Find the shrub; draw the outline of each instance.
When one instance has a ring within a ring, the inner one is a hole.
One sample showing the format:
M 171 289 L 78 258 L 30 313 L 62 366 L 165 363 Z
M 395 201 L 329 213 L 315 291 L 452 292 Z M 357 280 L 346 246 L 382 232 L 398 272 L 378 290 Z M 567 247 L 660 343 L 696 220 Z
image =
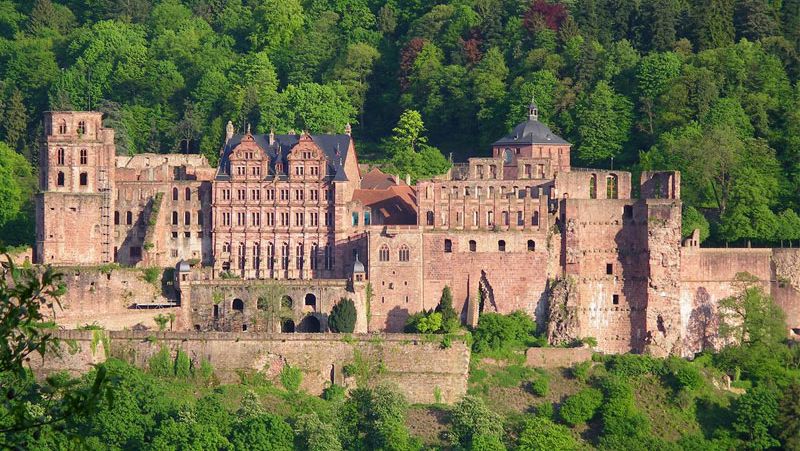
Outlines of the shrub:
M 517 450 L 527 451 L 542 450 L 573 450 L 578 449 L 578 444 L 569 429 L 562 425 L 555 424 L 547 418 L 536 416 L 526 421 L 524 428 L 519 438 L 519 445 Z
M 357 315 L 355 304 L 351 299 L 343 298 L 333 307 L 328 321 L 330 329 L 334 332 L 341 333 L 350 333 L 354 332 Z
M 461 401 L 454 406 L 451 412 L 451 430 L 450 437 L 453 445 L 460 445 L 467 447 L 474 442 L 476 437 L 502 437 L 503 433 L 502 418 L 496 413 L 488 408 L 482 399 L 477 397 L 468 395 L 464 397 Z
M 689 390 L 696 390 L 703 386 L 704 382 L 703 378 L 699 370 L 693 366 L 687 363 L 678 369 L 675 373 L 675 379 L 679 387 Z
M 549 381 L 547 377 L 542 375 L 536 377 L 531 381 L 530 386 L 531 391 L 536 395 L 541 397 L 546 396 L 549 390 Z
M 166 328 L 166 326 L 169 321 L 169 317 L 165 315 L 161 314 L 158 315 L 154 317 L 154 321 L 157 325 L 159 329 L 159 331 L 164 331 Z
M 334 425 L 321 421 L 316 412 L 299 415 L 295 422 L 295 431 L 297 441 L 302 445 L 301 449 L 317 451 L 342 451 L 342 446 L 337 435 L 337 431 Z
M 574 365 L 571 371 L 573 377 L 584 383 L 588 380 L 589 376 L 589 372 L 591 368 L 591 361 L 584 361 L 586 362 L 581 362 Z
M 568 398 L 561 407 L 560 412 L 561 418 L 569 425 L 574 426 L 585 423 L 594 417 L 602 403 L 603 399 L 603 395 L 599 390 L 592 388 L 587 388 Z
M 280 379 L 281 383 L 286 390 L 291 393 L 296 393 L 298 390 L 302 382 L 302 371 L 298 368 L 287 364 L 283 368 L 280 374 Z
M 155 376 L 164 377 L 173 376 L 173 371 L 172 362 L 170 356 L 170 351 L 165 347 L 161 347 L 158 353 L 157 353 L 150 358 L 148 364 L 150 372 Z
M 331 384 L 323 389 L 322 398 L 329 401 L 338 401 L 344 399 L 346 395 L 346 391 L 345 387 L 335 384 Z
M 624 354 L 622 355 L 609 356 L 607 362 L 608 368 L 611 373 L 623 376 L 632 377 L 637 377 L 647 374 L 660 375 L 664 375 L 664 361 L 646 355 Z
M 478 326 L 473 335 L 473 349 L 477 352 L 498 351 L 517 346 L 527 346 L 535 337 L 536 323 L 525 312 L 517 311 L 507 315 L 495 313 L 486 313 L 480 316 Z
M 155 267 L 148 267 L 142 269 L 143 274 L 143 278 L 147 283 L 155 284 L 159 281 L 160 277 L 162 271 L 161 268 Z
M 178 350 L 176 355 L 174 367 L 174 373 L 176 377 L 183 378 L 189 378 L 191 375 L 191 363 L 189 358 L 187 354 L 181 350 Z
M 442 319 L 442 328 L 445 333 L 452 333 L 460 327 L 460 320 L 457 311 L 453 308 L 452 293 L 449 286 L 445 286 L 443 289 L 439 304 L 436 309 L 437 312 L 441 313 Z

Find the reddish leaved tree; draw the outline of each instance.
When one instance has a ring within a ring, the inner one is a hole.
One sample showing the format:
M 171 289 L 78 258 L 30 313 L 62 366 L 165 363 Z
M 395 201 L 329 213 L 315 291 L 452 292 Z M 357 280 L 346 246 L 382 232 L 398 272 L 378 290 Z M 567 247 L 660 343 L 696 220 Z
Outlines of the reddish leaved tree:
M 401 51 L 400 56 L 400 66 L 399 83 L 402 91 L 408 90 L 409 85 L 409 77 L 413 68 L 414 63 L 417 57 L 427 42 L 425 39 L 417 37 L 412 39 L 411 39 Z
M 529 31 L 534 32 L 536 24 L 542 22 L 538 18 L 542 19 L 545 25 L 552 30 L 557 31 L 568 14 L 565 6 L 559 2 L 551 3 L 546 0 L 535 0 L 525 14 L 524 19 L 524 25 Z

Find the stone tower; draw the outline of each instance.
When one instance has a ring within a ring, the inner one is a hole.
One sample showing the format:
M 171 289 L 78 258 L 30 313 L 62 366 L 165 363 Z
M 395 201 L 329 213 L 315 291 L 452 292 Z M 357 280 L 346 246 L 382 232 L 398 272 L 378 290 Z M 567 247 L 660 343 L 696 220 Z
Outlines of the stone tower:
M 39 178 L 40 192 L 36 198 L 36 243 L 34 259 L 37 263 L 56 264 L 92 264 L 113 262 L 113 227 L 115 159 L 114 131 L 102 127 L 102 112 L 46 112 L 44 120 L 44 133 L 39 162 Z

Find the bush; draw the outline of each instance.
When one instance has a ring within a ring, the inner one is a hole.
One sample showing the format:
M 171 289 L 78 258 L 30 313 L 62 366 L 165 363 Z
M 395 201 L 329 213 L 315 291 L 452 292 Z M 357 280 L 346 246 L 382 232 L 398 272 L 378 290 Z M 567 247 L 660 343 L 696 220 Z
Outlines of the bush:
M 178 350 L 176 355 L 175 362 L 175 369 L 174 373 L 176 377 L 183 378 L 189 378 L 191 375 L 191 363 L 189 358 L 187 354 L 181 350 Z
M 549 381 L 547 377 L 543 375 L 539 375 L 530 382 L 530 388 L 532 392 L 536 395 L 541 397 L 546 396 L 549 390 Z
M 464 397 L 461 401 L 454 406 L 451 412 L 451 430 L 450 437 L 453 445 L 460 445 L 468 448 L 470 444 L 474 444 L 476 437 L 495 437 L 500 438 L 503 434 L 502 418 L 496 413 L 488 408 L 482 399 L 477 397 L 468 395 Z
M 561 407 L 560 412 L 561 418 L 569 425 L 574 426 L 585 423 L 594 417 L 602 403 L 603 399 L 603 395 L 599 390 L 592 388 L 587 388 L 568 398 Z
M 351 333 L 354 331 L 357 315 L 355 304 L 351 299 L 343 298 L 332 309 L 328 322 L 331 331 L 339 333 Z
M 473 350 L 477 352 L 498 351 L 517 346 L 526 346 L 535 338 L 536 324 L 531 317 L 519 310 L 508 315 L 494 313 L 486 313 L 480 316 L 478 325 L 473 335 Z
M 173 375 L 173 368 L 169 349 L 162 346 L 158 353 L 157 353 L 150 358 L 148 364 L 151 374 L 158 377 L 168 377 Z
M 439 304 L 436 309 L 437 312 L 441 313 L 442 319 L 442 328 L 444 333 L 452 333 L 460 327 L 460 320 L 457 312 L 453 307 L 452 294 L 448 285 L 443 288 Z
M 322 398 L 329 401 L 338 401 L 344 399 L 346 395 L 346 391 L 345 387 L 335 384 L 331 384 L 323 389 Z
M 556 424 L 546 418 L 537 416 L 526 421 L 524 428 L 519 438 L 519 445 L 516 450 L 527 451 L 550 450 L 577 450 L 579 445 L 569 429 L 562 425 Z
M 574 365 L 570 373 L 578 380 L 585 383 L 589 377 L 589 372 L 591 368 L 591 361 L 584 361 L 586 362 L 581 362 Z
M 281 383 L 286 390 L 291 393 L 296 393 L 298 390 L 302 382 L 302 371 L 298 368 L 287 364 L 283 368 L 280 374 L 280 379 Z
M 162 269 L 158 267 L 148 267 L 142 269 L 143 275 L 143 279 L 147 282 L 152 284 L 156 284 L 159 280 L 162 272 Z
M 646 355 L 624 354 L 622 355 L 608 356 L 607 364 L 609 371 L 614 374 L 630 377 L 638 377 L 646 374 L 661 375 L 665 374 L 664 367 L 664 361 Z
M 703 378 L 699 370 L 693 366 L 687 363 L 677 370 L 674 375 L 679 388 L 683 388 L 687 390 L 695 390 L 700 388 L 703 386 L 704 382 Z

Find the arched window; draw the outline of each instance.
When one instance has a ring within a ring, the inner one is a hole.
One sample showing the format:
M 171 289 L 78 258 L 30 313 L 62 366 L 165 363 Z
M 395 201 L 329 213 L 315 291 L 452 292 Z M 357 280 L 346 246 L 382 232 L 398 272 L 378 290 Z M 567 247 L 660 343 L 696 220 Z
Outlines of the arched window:
M 499 240 L 498 243 L 498 251 L 503 252 L 507 251 L 506 250 L 506 242 L 503 240 Z
M 289 253 L 289 243 L 284 242 L 282 245 L 281 254 L 281 269 L 285 270 L 288 269 L 289 259 L 290 258 Z
M 177 201 L 178 199 L 178 188 L 176 187 L 174 187 L 172 191 L 172 199 L 173 201 Z
M 606 178 L 607 187 L 606 185 L 607 191 L 607 199 L 618 199 L 618 178 L 616 174 L 611 174 Z
M 527 243 L 527 249 L 530 253 L 531 252 L 535 251 L 535 241 L 533 240 L 528 240 Z
M 61 186 L 63 187 L 65 183 L 65 177 L 64 172 L 60 171 L 59 171 L 57 175 L 57 186 Z
M 311 293 L 307 293 L 305 296 L 304 300 L 304 304 L 307 306 L 315 306 L 316 304 L 316 297 L 315 295 Z
M 58 127 L 60 135 L 61 134 L 66 134 L 67 132 L 67 125 L 65 120 L 61 120 Z
M 120 213 L 119 211 L 115 211 L 114 214 L 114 223 L 115 225 L 119 225 L 120 223 Z
M 410 260 L 410 251 L 408 247 L 405 244 L 400 247 L 399 254 L 399 261 L 406 262 Z
M 172 225 L 178 225 L 178 213 L 177 211 L 173 211 L 172 214 Z
M 434 224 L 434 213 L 431 211 L 427 211 L 426 214 L 426 222 L 428 226 L 433 226 Z
M 63 148 L 59 148 L 58 150 L 57 148 L 57 164 L 60 165 L 64 165 L 65 163 L 65 151 Z
M 445 239 L 444 242 L 444 252 L 449 253 L 453 252 L 452 251 L 452 241 L 449 239 Z
M 127 211 L 126 214 L 126 225 L 132 225 L 133 221 L 132 211 Z
M 513 153 L 511 149 L 507 148 L 503 151 L 503 155 L 504 163 L 509 164 L 512 162 L 513 157 Z
M 232 305 L 232 309 L 237 312 L 243 312 L 244 308 L 244 303 L 241 299 L 237 298 L 233 300 Z
M 470 240 L 469 243 L 469 248 L 470 252 L 476 252 L 476 246 L 477 248 L 476 241 L 474 240 Z
M 590 199 L 596 199 L 597 197 L 597 178 L 596 174 L 592 174 L 589 181 L 589 195 Z
M 88 175 L 86 172 L 82 172 L 79 176 L 79 184 L 82 186 L 87 186 L 88 184 Z
M 191 191 L 189 187 L 185 188 L 185 200 L 189 201 L 190 199 L 191 201 Z
M 85 122 L 86 121 L 79 121 L 77 128 L 77 133 L 83 135 L 81 134 L 85 134 L 86 129 Z
M 81 149 L 80 152 L 80 164 L 83 165 L 84 165 L 88 164 L 88 151 L 85 149 Z
M 379 260 L 383 262 L 388 262 L 390 258 L 390 254 L 389 247 L 385 244 L 384 244 L 380 247 L 379 254 Z
M 186 225 L 190 225 L 191 221 L 191 213 L 188 211 L 187 210 L 184 214 L 184 224 Z

